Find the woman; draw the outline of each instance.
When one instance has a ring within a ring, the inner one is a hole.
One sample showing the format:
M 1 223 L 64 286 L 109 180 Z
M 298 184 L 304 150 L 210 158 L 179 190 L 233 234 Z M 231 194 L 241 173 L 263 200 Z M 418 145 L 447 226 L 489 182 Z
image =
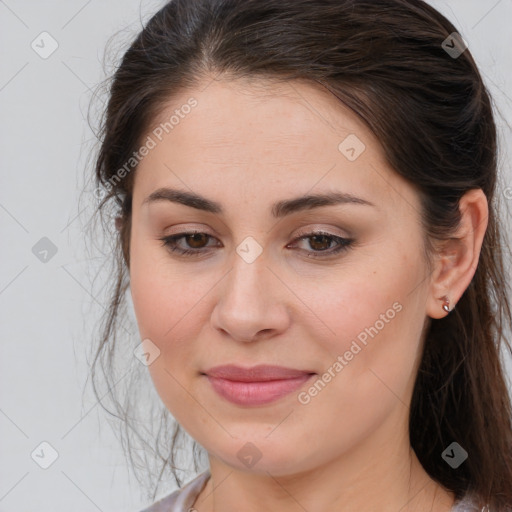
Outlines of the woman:
M 183 429 L 208 454 L 208 467 L 189 483 L 146 510 L 202 512 L 240 510 L 433 511 L 512 510 L 512 447 L 511 406 L 499 353 L 511 318 L 503 256 L 505 252 L 496 205 L 497 158 L 496 131 L 490 99 L 467 45 L 449 21 L 421 0 L 174 0 L 156 13 L 126 52 L 112 82 L 95 170 L 103 197 L 101 212 L 115 199 L 120 206 L 117 218 L 119 267 L 109 313 L 95 362 L 107 372 L 120 342 L 115 332 L 123 292 L 129 289 L 142 342 L 135 352 L 149 372 L 166 412 L 162 419 L 177 422 L 168 453 L 157 455 L 176 474 L 177 433 Z

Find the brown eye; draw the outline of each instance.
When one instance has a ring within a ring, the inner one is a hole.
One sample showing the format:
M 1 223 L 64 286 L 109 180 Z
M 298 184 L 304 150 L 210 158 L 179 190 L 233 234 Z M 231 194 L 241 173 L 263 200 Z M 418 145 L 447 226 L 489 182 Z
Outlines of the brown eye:
M 303 235 L 296 239 L 293 243 L 308 241 L 309 248 L 302 249 L 312 258 L 325 258 L 347 250 L 352 246 L 354 239 L 345 238 L 325 232 L 312 232 Z
M 204 253 L 209 252 L 212 246 L 208 246 L 208 241 L 215 239 L 212 236 L 202 232 L 187 232 L 160 238 L 160 239 L 168 250 L 179 255 L 188 256 L 199 256 Z
M 208 241 L 209 236 L 205 233 L 194 233 L 188 235 L 184 237 L 189 247 L 199 249 L 204 247 L 203 242 L 205 245 Z
M 334 238 L 324 235 L 315 235 L 310 237 L 309 236 L 310 241 L 309 244 L 312 249 L 319 251 L 321 251 L 329 249 L 332 242 Z
M 161 238 L 160 239 L 168 250 L 179 255 L 193 257 L 203 255 L 210 252 L 215 246 L 208 243 L 216 239 L 212 236 L 202 232 L 185 232 Z M 308 244 L 309 248 L 302 249 L 311 258 L 325 258 L 347 250 L 352 246 L 354 240 L 322 232 L 312 232 L 295 239 L 294 243 L 300 242 L 308 240 Z

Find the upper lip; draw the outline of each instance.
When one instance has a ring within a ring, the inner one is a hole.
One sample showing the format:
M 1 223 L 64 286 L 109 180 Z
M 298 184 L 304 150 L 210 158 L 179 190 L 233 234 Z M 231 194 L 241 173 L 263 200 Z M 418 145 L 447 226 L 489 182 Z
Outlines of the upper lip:
M 258 382 L 276 380 L 291 379 L 314 373 L 310 371 L 289 368 L 272 365 L 261 365 L 245 368 L 234 365 L 222 365 L 211 368 L 205 372 L 208 376 L 221 378 L 234 381 L 245 382 Z

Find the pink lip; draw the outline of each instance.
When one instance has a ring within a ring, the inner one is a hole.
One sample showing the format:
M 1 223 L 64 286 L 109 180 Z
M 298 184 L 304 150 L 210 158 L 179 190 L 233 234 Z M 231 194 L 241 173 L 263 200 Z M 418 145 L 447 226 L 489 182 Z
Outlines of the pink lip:
M 260 405 L 272 402 L 292 392 L 301 386 L 315 374 L 312 372 L 281 367 L 277 366 L 261 365 L 250 368 L 243 368 L 232 365 L 223 365 L 210 369 L 205 373 L 214 390 L 222 397 L 238 405 Z

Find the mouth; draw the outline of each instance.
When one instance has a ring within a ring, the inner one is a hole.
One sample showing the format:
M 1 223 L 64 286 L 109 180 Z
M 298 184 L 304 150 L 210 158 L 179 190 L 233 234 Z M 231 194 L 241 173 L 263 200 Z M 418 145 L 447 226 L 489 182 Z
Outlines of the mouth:
M 276 401 L 298 389 L 313 377 L 316 373 L 306 370 L 301 370 L 268 365 L 261 365 L 249 368 L 244 368 L 233 365 L 224 365 L 212 368 L 203 374 L 207 379 L 216 393 L 225 399 L 237 405 L 249 406 L 262 405 Z

